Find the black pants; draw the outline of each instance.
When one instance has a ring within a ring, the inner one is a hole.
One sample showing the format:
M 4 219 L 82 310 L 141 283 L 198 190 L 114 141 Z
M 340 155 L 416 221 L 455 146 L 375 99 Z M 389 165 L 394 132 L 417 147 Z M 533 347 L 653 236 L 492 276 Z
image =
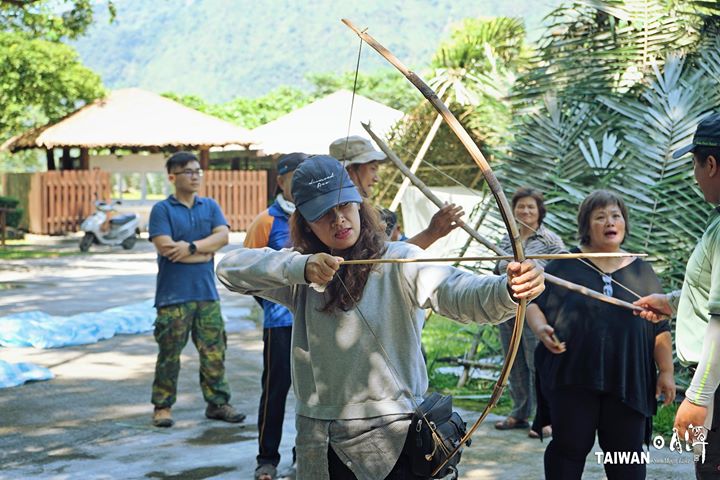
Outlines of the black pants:
M 328 447 L 328 453 L 329 475 L 331 480 L 358 480 L 354 474 L 342 461 L 331 447 Z M 403 452 L 396 463 L 392 470 L 384 480 L 426 480 L 430 477 L 422 477 L 414 475 L 411 470 L 409 457 Z
M 707 433 L 705 449 L 705 462 L 699 461 L 695 463 L 696 478 L 699 480 L 712 479 L 720 479 L 720 387 L 715 392 L 714 398 L 713 417 L 710 430 Z
M 281 442 L 286 400 L 291 383 L 290 357 L 291 353 L 291 335 L 292 327 L 276 327 L 263 329 L 263 336 L 264 348 L 263 353 L 262 392 L 260 400 L 258 417 L 259 451 L 257 458 L 257 464 L 270 464 L 277 466 L 280 461 L 279 447 Z
M 589 390 L 576 388 L 562 388 L 550 392 L 549 404 L 552 421 L 553 437 L 545 452 L 544 459 L 546 480 L 564 480 L 581 479 L 586 459 L 594 444 L 596 431 L 602 452 L 635 452 L 642 453 L 646 427 L 646 417 L 621 402 L 617 397 Z M 608 480 L 623 479 L 621 480 L 644 479 L 646 474 L 646 464 L 604 464 Z

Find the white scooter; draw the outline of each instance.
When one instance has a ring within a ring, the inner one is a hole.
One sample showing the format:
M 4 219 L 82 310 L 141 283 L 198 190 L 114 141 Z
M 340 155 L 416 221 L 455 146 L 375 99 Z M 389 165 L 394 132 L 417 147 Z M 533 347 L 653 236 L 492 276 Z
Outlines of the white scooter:
M 115 216 L 110 221 L 110 229 L 104 233 L 101 228 L 107 218 L 109 212 L 115 211 L 115 206 L 121 204 L 120 200 L 110 204 L 103 201 L 95 201 L 96 211 L 84 220 L 80 227 L 82 231 L 86 232 L 80 242 L 79 247 L 82 252 L 87 252 L 92 244 L 96 244 L 114 246 L 121 245 L 123 249 L 129 250 L 133 248 L 140 232 L 139 227 L 140 220 L 137 214 L 132 213 Z

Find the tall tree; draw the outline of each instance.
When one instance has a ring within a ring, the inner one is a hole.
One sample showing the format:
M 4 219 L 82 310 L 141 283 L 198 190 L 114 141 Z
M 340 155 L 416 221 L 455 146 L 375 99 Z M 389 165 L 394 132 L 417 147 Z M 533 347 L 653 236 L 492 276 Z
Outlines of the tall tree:
M 75 49 L 60 42 L 61 38 L 75 38 L 84 33 L 93 19 L 93 2 L 89 0 L 60 0 L 56 1 L 38 0 L 0 0 L 0 143 L 12 136 L 35 126 L 57 119 L 104 94 L 100 77 L 81 64 Z M 28 153 L 11 156 L 3 152 L 0 157 L 0 170 L 33 170 L 41 167 L 36 155 Z M 112 15 L 115 6 L 109 0 L 106 4 Z
M 52 41 L 58 41 L 63 38 L 73 39 L 83 34 L 94 20 L 94 6 L 98 3 L 90 0 L 0 0 L 0 30 L 9 31 L 24 32 L 35 38 L 41 38 Z M 111 22 L 115 17 L 115 5 L 111 0 L 105 1 Z

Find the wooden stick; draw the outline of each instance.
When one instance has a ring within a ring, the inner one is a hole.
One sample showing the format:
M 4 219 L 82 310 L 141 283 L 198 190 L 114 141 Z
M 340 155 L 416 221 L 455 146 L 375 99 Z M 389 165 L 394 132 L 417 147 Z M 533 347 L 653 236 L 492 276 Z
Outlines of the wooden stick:
M 645 309 L 641 307 L 614 297 L 604 295 L 586 287 L 578 285 L 547 273 L 544 273 L 545 279 L 550 282 L 568 289 L 585 295 L 598 300 L 618 306 L 639 312 L 645 311 Z
M 515 257 L 507 255 L 501 256 L 461 257 L 409 258 L 391 258 L 369 259 L 347 260 L 342 261 L 341 264 L 351 265 L 368 264 L 388 264 L 411 263 L 461 262 L 473 261 L 477 262 L 484 261 L 497 261 L 504 260 L 513 261 Z M 525 259 L 531 259 L 535 260 L 542 259 L 556 260 L 586 258 L 605 258 L 628 257 L 644 257 L 648 254 L 638 254 L 623 252 L 616 252 L 614 253 L 579 253 L 557 254 L 533 255 L 527 255 Z

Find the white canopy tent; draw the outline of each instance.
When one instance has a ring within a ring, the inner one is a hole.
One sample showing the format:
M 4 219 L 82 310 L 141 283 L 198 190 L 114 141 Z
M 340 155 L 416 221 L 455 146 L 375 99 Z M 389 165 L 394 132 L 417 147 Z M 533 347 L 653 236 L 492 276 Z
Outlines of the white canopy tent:
M 280 154 L 298 151 L 310 154 L 327 154 L 331 142 L 348 134 L 348 122 L 351 110 L 352 92 L 345 90 L 340 90 L 251 131 L 258 144 L 257 148 L 262 150 L 266 154 Z M 368 136 L 360 124 L 370 122 L 376 132 L 385 137 L 392 127 L 404 116 L 403 112 L 356 94 L 352 114 L 352 122 L 350 128 L 350 135 Z

